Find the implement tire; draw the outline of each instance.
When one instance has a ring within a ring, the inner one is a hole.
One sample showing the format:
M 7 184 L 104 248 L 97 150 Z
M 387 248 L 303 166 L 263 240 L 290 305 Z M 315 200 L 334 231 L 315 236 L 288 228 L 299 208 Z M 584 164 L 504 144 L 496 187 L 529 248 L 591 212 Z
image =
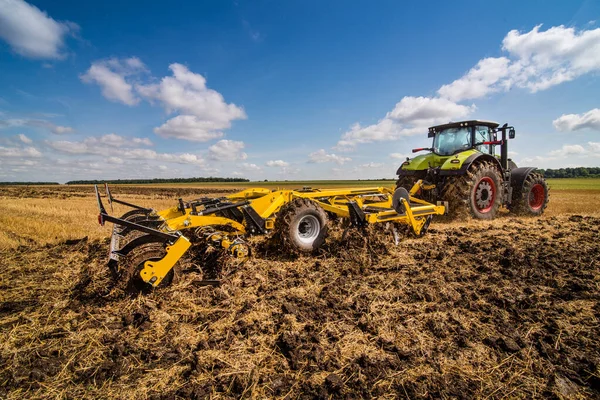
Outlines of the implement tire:
M 328 230 L 328 218 L 326 212 L 316 203 L 308 199 L 298 198 L 281 208 L 277 215 L 275 223 L 275 236 L 282 245 L 284 249 L 288 249 L 293 252 L 304 253 L 310 253 L 315 251 L 323 245 L 327 236 Z
M 495 165 L 486 161 L 471 165 L 464 175 L 448 178 L 442 190 L 442 196 L 443 200 L 448 201 L 450 213 L 453 218 L 458 218 L 466 215 L 470 215 L 477 219 L 490 220 L 495 217 L 502 203 L 503 194 L 501 173 Z
M 520 188 L 513 188 L 513 200 L 511 206 L 509 207 L 510 211 L 520 215 L 528 215 L 537 216 L 542 215 L 548 204 L 549 200 L 549 188 L 544 178 L 540 173 L 532 172 L 527 177 Z
M 142 280 L 140 273 L 143 268 L 146 261 L 157 261 L 163 258 L 166 254 L 165 245 L 160 243 L 147 243 L 136 248 L 129 253 L 122 262 L 124 266 L 120 274 L 118 286 L 127 293 L 134 295 L 140 293 L 147 294 L 155 288 Z M 176 270 L 179 264 L 179 261 L 167 274 L 156 288 L 162 288 L 170 285 L 177 278 Z

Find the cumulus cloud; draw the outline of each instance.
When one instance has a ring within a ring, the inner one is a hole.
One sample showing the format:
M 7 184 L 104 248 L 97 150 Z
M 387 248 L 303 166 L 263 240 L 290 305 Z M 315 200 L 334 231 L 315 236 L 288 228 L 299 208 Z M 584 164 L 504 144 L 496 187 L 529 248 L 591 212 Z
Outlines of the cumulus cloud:
M 69 134 L 74 132 L 74 129 L 71 127 L 65 126 L 61 126 L 58 125 L 50 127 L 50 129 L 52 133 L 60 135 L 65 134 Z
M 368 163 L 363 164 L 356 166 L 359 168 L 379 168 L 383 166 L 383 164 L 382 163 L 370 162 Z
M 262 169 L 261 167 L 256 164 L 252 163 L 242 163 L 242 167 L 247 171 L 261 171 Z
M 563 26 L 552 27 L 545 31 L 540 30 L 540 24 L 527 33 L 512 30 L 503 38 L 502 49 L 507 53 L 507 57 L 489 58 L 483 59 L 462 77 L 447 85 L 443 85 L 438 92 L 440 96 L 456 101 L 479 98 L 494 92 L 506 91 L 514 87 L 525 88 L 532 92 L 544 90 L 561 83 L 573 80 L 588 73 L 600 70 L 600 28 L 579 31 Z
M 66 36 L 70 33 L 76 33 L 79 29 L 78 25 L 72 22 L 58 22 L 36 7 L 22 0 L 0 0 L 0 38 L 7 42 L 16 53 L 29 58 L 42 59 L 60 59 L 66 56 L 62 53 Z
M 20 141 L 26 144 L 31 144 L 32 142 L 32 140 L 25 135 L 23 134 L 19 134 L 17 135 Z
M 145 146 L 151 146 L 154 144 L 147 138 L 128 138 L 112 133 L 97 137 L 89 137 L 84 139 L 83 143 L 89 146 L 99 144 L 114 147 L 120 147 L 127 146 L 136 147 L 144 145 Z
M 270 160 L 266 162 L 265 165 L 269 167 L 277 167 L 284 168 L 289 167 L 290 164 L 289 163 L 282 160 Z
M 203 142 L 222 137 L 224 133 L 219 130 L 230 126 L 226 124 L 224 125 L 214 121 L 208 121 L 192 115 L 179 115 L 169 120 L 159 127 L 155 128 L 154 131 L 157 135 L 167 138 L 175 138 L 193 141 Z
M 454 118 L 461 118 L 467 116 L 477 108 L 473 105 L 468 106 L 455 103 L 447 99 L 440 98 L 420 97 L 407 96 L 397 103 L 393 110 L 387 113 L 385 117 L 375 124 L 364 127 L 357 123 L 351 126 L 350 130 L 344 133 L 334 148 L 339 151 L 346 151 L 353 150 L 358 143 L 366 143 L 380 141 L 396 140 L 401 137 L 424 133 L 428 126 L 446 122 Z
M 496 86 L 497 83 L 508 75 L 510 60 L 504 57 L 496 58 L 491 57 L 480 60 L 470 71 L 461 78 L 455 81 L 450 84 L 444 85 L 438 90 L 439 95 L 453 101 L 458 101 L 483 97 L 490 93 L 500 90 L 500 87 Z
M 588 144 L 590 148 L 593 152 L 600 152 L 600 142 L 588 142 Z
M 182 164 L 191 164 L 201 166 L 205 166 L 205 160 L 201 157 L 194 154 L 186 153 L 181 154 L 163 153 L 159 153 L 151 149 L 119 147 L 108 143 L 114 143 L 121 140 L 116 138 L 102 139 L 111 136 L 107 135 L 99 138 L 88 138 L 83 141 L 78 142 L 64 141 L 50 141 L 46 142 L 47 146 L 64 154 L 77 155 L 99 155 L 106 156 L 111 155 L 108 159 L 112 163 L 120 163 L 116 160 L 152 160 Z M 132 141 L 125 142 L 131 144 Z
M 227 161 L 244 160 L 247 158 L 247 154 L 242 151 L 246 145 L 241 141 L 225 140 L 221 140 L 213 145 L 209 147 L 209 158 L 213 160 L 220 161 Z
M 128 138 L 113 133 L 97 137 L 88 137 L 81 141 L 49 141 L 45 143 L 54 149 L 64 153 L 75 154 L 113 154 L 120 151 L 127 147 L 133 148 L 143 146 L 151 146 L 152 142 L 147 138 Z
M 84 83 L 96 83 L 101 87 L 101 91 L 104 97 L 112 101 L 119 102 L 131 106 L 138 104 L 140 100 L 133 92 L 133 84 L 126 82 L 126 77 L 134 76 L 147 70 L 144 65 L 137 57 L 132 57 L 121 60 L 113 58 L 94 62 L 85 74 L 81 75 L 80 78 Z
M 75 131 L 72 127 L 64 126 L 57 125 L 48 120 L 34 119 L 8 119 L 0 122 L 0 128 L 5 128 L 25 126 L 43 128 L 48 130 L 52 133 L 58 135 L 74 133 Z
M 173 75 L 162 78 L 161 82 L 156 84 L 139 84 L 135 86 L 139 94 L 150 101 L 158 101 L 168 113 L 182 113 L 154 131 L 162 136 L 197 141 L 206 141 L 223 135 L 221 130 L 229 128 L 233 120 L 247 118 L 245 111 L 241 108 L 232 103 L 227 103 L 220 93 L 206 86 L 206 79 L 200 74 L 192 72 L 184 65 L 175 63 L 168 66 Z
M 154 129 L 155 134 L 164 137 L 203 142 L 222 137 L 224 129 L 230 128 L 233 120 L 247 118 L 245 111 L 233 103 L 227 103 L 220 93 L 206 86 L 206 79 L 200 74 L 194 73 L 182 64 L 174 63 L 169 66 L 172 75 L 164 77 L 157 83 L 142 83 L 142 72 L 147 72 L 146 66 L 137 58 L 132 57 L 125 59 L 112 59 L 96 61 L 81 78 L 85 83 L 96 83 L 101 87 L 102 93 L 107 99 L 132 106 L 138 104 L 141 99 L 160 104 L 168 114 L 179 114 Z M 149 82 L 156 81 L 150 77 Z
M 0 146 L 0 157 L 11 157 L 34 158 L 41 157 L 42 153 L 33 147 L 27 147 L 23 148 L 15 147 L 6 147 Z
M 578 155 L 585 154 L 586 150 L 583 146 L 579 145 L 563 145 L 560 149 L 549 152 L 549 156 L 552 157 L 559 157 L 571 155 Z
M 600 130 L 600 109 L 596 108 L 582 114 L 564 114 L 552 122 L 555 128 L 560 131 L 572 131 L 584 129 L 589 129 Z
M 351 158 L 347 157 L 340 156 L 333 153 L 329 155 L 323 148 L 317 151 L 309 154 L 309 163 L 317 163 L 334 162 L 340 165 L 345 163 L 351 161 Z

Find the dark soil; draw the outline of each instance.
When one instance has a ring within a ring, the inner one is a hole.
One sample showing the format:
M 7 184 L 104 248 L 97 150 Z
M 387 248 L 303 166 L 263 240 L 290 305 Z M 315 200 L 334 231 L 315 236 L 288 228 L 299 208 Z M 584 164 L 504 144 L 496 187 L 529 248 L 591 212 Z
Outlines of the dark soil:
M 434 223 L 425 238 L 405 240 L 395 247 L 388 232 L 376 229 L 364 236 L 354 231 L 342 242 L 336 229 L 323 250 L 311 257 L 283 255 L 271 246 L 257 246 L 252 259 L 241 266 L 223 266 L 221 287 L 200 287 L 192 283 L 199 277 L 185 273 L 176 284 L 145 296 L 129 297 L 113 286 L 104 264 L 108 242 L 82 242 L 43 247 L 24 247 L 0 254 L 0 398 L 62 397 L 75 398 L 285 398 L 600 398 L 600 268 L 600 217 L 566 216 L 537 219 L 501 218 L 492 222 L 471 222 L 463 225 Z

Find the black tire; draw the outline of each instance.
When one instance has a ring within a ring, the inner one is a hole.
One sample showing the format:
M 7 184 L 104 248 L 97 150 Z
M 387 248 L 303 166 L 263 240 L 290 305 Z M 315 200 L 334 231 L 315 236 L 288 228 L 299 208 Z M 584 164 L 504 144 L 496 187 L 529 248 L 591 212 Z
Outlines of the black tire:
M 293 252 L 308 253 L 315 251 L 323 245 L 326 239 L 328 232 L 328 220 L 326 212 L 318 205 L 309 199 L 299 198 L 281 208 L 277 215 L 275 223 L 275 238 L 279 240 L 284 248 Z
M 549 188 L 544 178 L 540 173 L 533 172 L 528 175 L 520 188 L 513 188 L 513 194 L 511 206 L 509 208 L 511 211 L 521 215 L 528 215 L 537 216 L 542 215 L 548 204 L 549 200 Z
M 477 219 L 490 220 L 494 218 L 502 204 L 503 192 L 501 173 L 495 165 L 487 161 L 483 161 L 478 163 L 472 164 L 464 175 L 448 178 L 442 190 L 442 199 L 449 202 L 449 213 L 454 218 L 459 218 L 466 215 L 470 215 Z
M 406 189 L 406 190 L 410 192 L 416 181 L 417 180 L 413 177 L 407 176 L 400 176 L 396 183 L 396 188 L 402 187 Z
M 127 255 L 123 261 L 123 267 L 119 278 L 118 286 L 125 290 L 129 294 L 148 293 L 155 289 L 153 286 L 143 281 L 140 275 L 146 261 L 157 261 L 161 259 L 165 256 L 166 252 L 164 244 L 158 243 L 147 243 L 135 248 L 132 252 Z M 156 288 L 162 288 L 170 285 L 176 279 L 179 268 L 179 261 L 167 274 Z

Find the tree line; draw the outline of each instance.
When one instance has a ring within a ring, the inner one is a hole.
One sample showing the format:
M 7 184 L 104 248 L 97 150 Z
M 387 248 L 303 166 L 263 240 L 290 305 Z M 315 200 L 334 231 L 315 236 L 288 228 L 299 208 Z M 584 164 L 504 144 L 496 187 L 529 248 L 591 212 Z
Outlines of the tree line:
M 195 177 L 191 178 L 165 178 L 143 179 L 128 179 L 106 180 L 75 180 L 66 182 L 67 185 L 78 184 L 102 184 L 106 183 L 111 184 L 149 184 L 172 183 L 184 183 L 207 182 L 249 182 L 249 179 L 241 178 L 206 177 Z
M 600 177 L 600 167 L 576 167 L 574 168 L 545 169 L 539 169 L 539 172 L 543 173 L 545 178 L 581 178 L 583 177 L 596 178 Z

